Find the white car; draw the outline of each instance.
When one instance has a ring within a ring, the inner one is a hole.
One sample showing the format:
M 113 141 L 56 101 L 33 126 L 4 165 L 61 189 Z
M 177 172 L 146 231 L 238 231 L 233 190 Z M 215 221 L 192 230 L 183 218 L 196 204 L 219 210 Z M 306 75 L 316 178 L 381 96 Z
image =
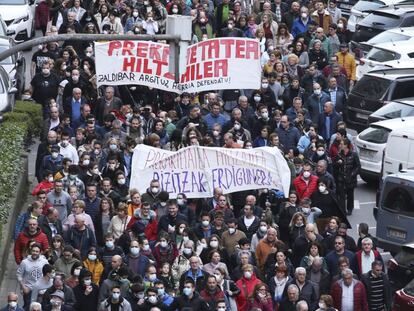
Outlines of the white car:
M 360 59 L 359 64 L 357 68 L 356 75 L 357 81 L 365 74 L 373 70 L 377 67 L 377 69 L 381 67 L 396 67 L 399 63 L 403 63 L 408 65 L 407 62 L 412 61 L 411 68 L 414 64 L 414 41 L 408 40 L 407 41 L 395 42 L 394 41 L 375 45 L 368 53 L 365 57 Z
M 386 6 L 396 4 L 403 2 L 407 2 L 407 0 L 360 0 L 352 7 L 350 16 L 348 20 L 347 29 L 352 32 L 355 32 L 355 28 L 358 22 L 360 21 L 373 11 L 383 6 Z
M 17 41 L 21 41 L 29 39 L 34 37 L 35 31 L 35 12 L 36 0 L 0 0 L 0 14 L 7 26 L 7 34 Z
M 12 82 L 8 74 L 5 69 L 1 66 L 0 67 L 0 121 L 2 118 L 1 114 L 4 112 L 10 111 L 14 106 L 15 102 L 15 94 L 17 90 L 12 84 Z
M 376 182 L 380 178 L 382 162 L 385 148 L 387 143 L 388 137 L 391 131 L 405 127 L 414 125 L 414 117 L 408 117 L 404 118 L 399 118 L 372 123 L 368 128 L 363 131 L 356 137 L 355 142 L 361 165 L 360 177 L 367 182 Z

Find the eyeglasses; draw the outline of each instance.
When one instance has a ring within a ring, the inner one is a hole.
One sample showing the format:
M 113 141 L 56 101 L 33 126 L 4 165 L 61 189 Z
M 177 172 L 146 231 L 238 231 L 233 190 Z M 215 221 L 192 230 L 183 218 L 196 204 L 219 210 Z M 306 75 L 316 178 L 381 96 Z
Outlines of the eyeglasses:
M 335 242 L 335 245 L 342 245 L 344 243 L 340 242 Z

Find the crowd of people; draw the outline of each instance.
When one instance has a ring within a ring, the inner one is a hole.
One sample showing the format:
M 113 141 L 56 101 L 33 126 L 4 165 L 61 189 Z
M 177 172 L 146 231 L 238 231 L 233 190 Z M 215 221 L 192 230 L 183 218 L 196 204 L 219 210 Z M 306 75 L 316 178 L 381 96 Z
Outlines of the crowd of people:
M 14 252 L 21 293 L 10 293 L 5 310 L 22 311 L 17 303 L 21 294 L 25 311 L 146 310 L 287 311 L 339 310 L 344 311 L 391 310 L 391 293 L 381 256 L 376 249 L 376 239 L 369 234 L 367 224 L 360 222 L 358 242 L 346 233 L 350 226 L 346 216 L 352 214 L 360 162 L 344 120 L 347 95 L 355 82 L 355 60 L 348 50 L 350 34 L 346 27 L 347 20 L 336 6 L 336 0 L 291 1 L 172 0 L 168 2 L 157 0 L 45 0 L 38 4 L 35 24 L 47 35 L 62 33 L 111 33 L 156 34 L 165 33 L 167 15 L 178 14 L 192 16 L 193 42 L 219 37 L 240 37 L 255 38 L 260 42 L 262 70 L 261 87 L 257 90 L 236 89 L 179 95 L 138 85 L 126 88 L 121 86 L 97 86 L 93 42 L 69 41 L 44 44 L 33 54 L 31 87 L 25 95 L 43 107 L 44 124 L 35 166 L 38 183 L 31 191 L 35 201 L 16 219 Z M 225 194 L 217 187 L 211 199 L 189 198 L 183 193 L 174 196 L 163 190 L 159 180 L 152 180 L 144 193 L 129 187 L 133 152 L 138 143 L 174 151 L 190 145 L 247 149 L 268 146 L 283 154 L 291 173 L 291 191 L 285 194 L 279 189 L 259 189 Z

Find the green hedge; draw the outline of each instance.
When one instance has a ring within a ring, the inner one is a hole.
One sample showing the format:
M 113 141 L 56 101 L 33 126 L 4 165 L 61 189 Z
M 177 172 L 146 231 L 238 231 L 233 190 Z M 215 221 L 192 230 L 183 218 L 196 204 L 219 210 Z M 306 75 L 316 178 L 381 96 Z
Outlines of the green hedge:
M 30 102 L 16 102 L 15 109 L 11 112 L 3 114 L 3 121 L 0 125 L 0 214 L 0 223 L 5 223 L 8 221 L 10 206 L 10 201 L 15 193 L 16 182 L 22 169 L 22 163 L 21 154 L 24 148 L 24 145 L 27 140 L 39 135 L 42 127 L 42 117 L 41 106 Z

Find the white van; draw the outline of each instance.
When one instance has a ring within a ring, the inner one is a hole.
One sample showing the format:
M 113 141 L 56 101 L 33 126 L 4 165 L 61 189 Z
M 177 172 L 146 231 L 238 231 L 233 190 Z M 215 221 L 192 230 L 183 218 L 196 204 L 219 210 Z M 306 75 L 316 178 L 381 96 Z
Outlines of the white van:
M 383 177 L 384 177 L 390 174 L 394 174 L 404 170 L 410 169 L 414 169 L 414 124 L 411 126 L 394 130 L 389 134 L 388 139 L 385 150 L 385 153 L 383 161 Z

